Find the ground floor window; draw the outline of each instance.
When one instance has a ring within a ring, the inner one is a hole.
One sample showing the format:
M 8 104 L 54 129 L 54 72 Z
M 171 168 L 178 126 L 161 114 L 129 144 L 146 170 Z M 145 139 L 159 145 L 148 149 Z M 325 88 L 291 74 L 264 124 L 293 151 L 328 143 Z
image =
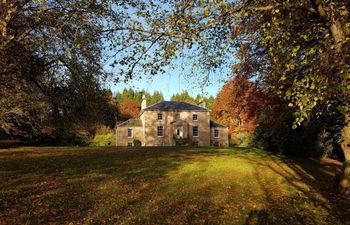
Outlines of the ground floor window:
M 195 141 L 191 144 L 193 144 L 193 146 L 199 146 L 199 142 L 197 141 Z
M 127 146 L 130 147 L 134 146 L 133 145 L 132 141 L 131 143 L 130 141 Z
M 159 137 L 163 137 L 164 135 L 164 130 L 163 126 L 157 126 L 157 136 Z
M 127 132 L 128 138 L 132 138 L 133 136 L 133 134 L 132 129 L 128 129 Z
M 217 138 L 219 137 L 219 131 L 220 130 L 216 129 L 214 131 L 214 137 Z
M 192 128 L 193 133 L 193 137 L 198 137 L 199 135 L 199 130 L 198 126 L 193 126 L 193 130 Z

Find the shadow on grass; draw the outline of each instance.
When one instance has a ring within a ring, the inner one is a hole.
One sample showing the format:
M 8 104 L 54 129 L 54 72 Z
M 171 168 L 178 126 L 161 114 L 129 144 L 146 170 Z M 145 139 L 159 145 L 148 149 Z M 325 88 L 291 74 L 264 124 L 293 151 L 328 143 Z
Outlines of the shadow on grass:
M 177 224 L 219 224 L 226 213 L 225 205 L 235 204 L 235 195 L 242 190 L 228 192 L 222 204 L 214 204 L 213 183 L 197 184 L 194 189 L 181 185 L 168 187 L 167 175 L 185 165 L 196 163 L 202 164 L 194 171 L 203 174 L 209 161 L 218 156 L 233 156 L 224 160 L 244 159 L 255 167 L 253 176 L 262 191 L 266 207 L 258 209 L 250 209 L 247 214 L 246 224 L 315 224 L 317 214 L 304 207 L 306 202 L 311 204 L 329 214 L 329 220 L 323 223 L 346 224 L 349 215 L 344 211 L 348 205 L 333 192 L 334 174 L 338 168 L 315 160 L 293 158 L 289 159 L 256 149 L 244 148 L 227 148 L 160 147 L 160 148 L 94 148 L 51 148 L 46 150 L 38 149 L 18 149 L 12 152 L 4 151 L 0 152 L 0 220 L 5 224 L 29 223 L 34 224 L 63 223 L 98 224 L 173 224 L 172 218 L 176 218 Z M 261 167 L 267 168 L 274 173 L 284 178 L 288 185 L 298 192 L 288 197 L 276 194 L 266 177 L 262 172 Z M 181 174 L 180 181 L 192 178 L 193 170 L 188 173 Z M 186 188 L 177 192 L 175 188 Z M 171 188 L 176 191 L 166 193 Z M 220 179 L 224 174 L 217 175 Z M 185 185 L 191 182 L 184 182 Z
M 35 151 L 37 150 L 15 150 L 18 152 L 0 152 L 0 174 L 2 178 L 0 182 L 0 220 L 5 224 L 29 223 L 31 224 L 64 223 L 68 222 L 88 224 L 96 222 L 100 224 L 117 222 L 122 223 L 141 223 L 138 218 L 132 216 L 133 211 L 142 208 L 139 204 L 149 204 L 148 200 L 153 198 L 155 192 L 159 192 L 162 196 L 161 183 L 170 171 L 176 171 L 178 167 L 194 159 L 197 150 L 186 152 L 172 152 L 172 148 L 165 151 L 146 149 L 128 149 L 116 150 L 112 148 L 107 150 L 96 148 L 66 150 L 67 148 Z M 149 214 L 150 223 L 166 219 L 178 211 L 183 210 L 180 203 L 188 200 L 182 198 L 178 198 L 164 208 L 159 210 L 160 215 Z M 213 207 L 190 210 L 182 219 L 186 224 L 194 215 L 199 216 L 210 212 L 218 216 L 222 210 Z M 205 205 L 210 206 L 210 197 L 208 201 Z M 125 218 L 131 220 L 126 222 Z M 183 151 L 191 150 L 187 148 Z
M 320 218 L 328 218 L 322 221 L 325 224 L 350 224 L 350 203 L 337 193 L 336 186 L 338 181 L 337 176 L 341 168 L 339 163 L 332 161 L 324 162 L 313 159 L 299 158 L 295 157 L 289 158 L 282 156 L 271 155 L 266 155 L 266 160 L 259 160 L 243 155 L 239 156 L 246 160 L 257 165 L 254 175 L 256 180 L 264 194 L 267 205 L 264 209 L 256 210 L 251 210 L 245 224 L 248 225 L 259 224 L 319 224 Z M 292 187 L 294 193 L 287 197 L 282 197 L 275 193 L 268 185 L 263 174 L 259 171 L 259 166 L 263 166 L 268 168 L 276 174 L 284 178 L 286 183 Z M 317 209 L 316 213 L 306 205 L 311 205 Z

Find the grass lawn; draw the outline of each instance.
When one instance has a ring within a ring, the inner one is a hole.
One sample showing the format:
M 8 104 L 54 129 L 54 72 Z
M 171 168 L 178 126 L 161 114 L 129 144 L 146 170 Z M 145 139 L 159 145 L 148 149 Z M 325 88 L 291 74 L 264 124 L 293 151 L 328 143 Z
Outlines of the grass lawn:
M 347 224 L 350 220 L 349 203 L 337 196 L 334 190 L 335 175 L 340 169 L 340 164 L 331 160 L 316 161 L 311 159 L 287 158 L 267 153 L 257 149 L 241 148 L 220 149 L 202 148 L 150 148 L 132 149 L 109 147 L 68 148 L 64 147 L 41 148 L 35 147 L 18 148 L 0 150 L 0 224 L 178 224 L 309 224 Z

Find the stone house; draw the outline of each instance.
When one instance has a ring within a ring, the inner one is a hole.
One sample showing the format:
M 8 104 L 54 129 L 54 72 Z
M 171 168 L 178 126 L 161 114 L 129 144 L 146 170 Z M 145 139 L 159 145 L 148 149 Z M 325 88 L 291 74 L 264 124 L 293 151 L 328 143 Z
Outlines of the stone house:
M 195 105 L 184 102 L 170 101 L 165 101 L 159 102 L 148 107 L 147 106 L 145 97 L 143 96 L 141 107 L 141 112 L 139 118 L 135 119 L 130 119 L 116 126 L 116 146 L 133 146 L 137 140 L 143 146 L 167 146 L 184 145 L 207 146 L 213 145 L 216 146 L 228 146 L 228 128 L 211 120 L 210 119 L 210 111 L 206 108 L 204 104 L 199 105 Z

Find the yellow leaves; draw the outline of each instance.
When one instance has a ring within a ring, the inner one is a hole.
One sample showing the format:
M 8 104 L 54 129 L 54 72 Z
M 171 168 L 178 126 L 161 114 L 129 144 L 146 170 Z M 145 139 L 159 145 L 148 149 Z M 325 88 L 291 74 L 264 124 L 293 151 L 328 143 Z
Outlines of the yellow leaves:
M 292 50 L 292 54 L 291 55 L 295 57 L 299 51 L 300 49 L 300 45 L 295 46 Z
M 203 12 L 203 16 L 206 17 L 210 14 L 210 10 L 207 6 L 207 8 L 205 8 Z

